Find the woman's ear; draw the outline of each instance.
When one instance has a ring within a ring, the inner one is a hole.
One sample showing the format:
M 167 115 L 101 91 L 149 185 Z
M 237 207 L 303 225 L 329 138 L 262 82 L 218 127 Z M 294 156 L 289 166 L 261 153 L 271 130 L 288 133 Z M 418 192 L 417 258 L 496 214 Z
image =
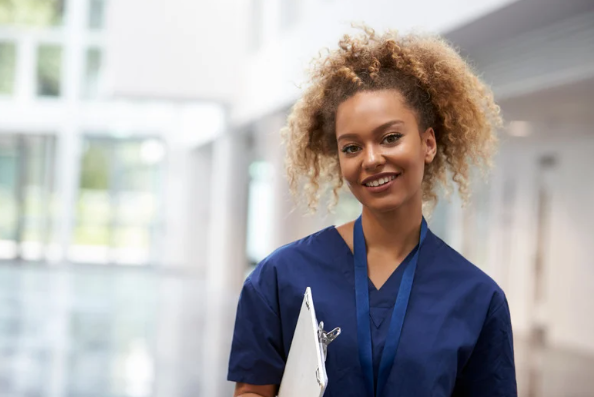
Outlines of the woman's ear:
M 425 150 L 425 163 L 428 164 L 432 162 L 436 154 L 437 150 L 437 146 L 435 134 L 434 130 L 430 126 L 422 135 L 422 139 Z

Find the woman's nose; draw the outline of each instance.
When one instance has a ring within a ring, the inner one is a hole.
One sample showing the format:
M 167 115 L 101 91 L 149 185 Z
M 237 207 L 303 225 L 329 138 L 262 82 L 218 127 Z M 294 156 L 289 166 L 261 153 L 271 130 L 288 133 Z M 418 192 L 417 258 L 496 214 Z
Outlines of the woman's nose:
M 384 164 L 385 163 L 385 159 L 381 151 L 381 149 L 371 146 L 365 149 L 365 154 L 363 164 L 364 169 L 374 169 Z

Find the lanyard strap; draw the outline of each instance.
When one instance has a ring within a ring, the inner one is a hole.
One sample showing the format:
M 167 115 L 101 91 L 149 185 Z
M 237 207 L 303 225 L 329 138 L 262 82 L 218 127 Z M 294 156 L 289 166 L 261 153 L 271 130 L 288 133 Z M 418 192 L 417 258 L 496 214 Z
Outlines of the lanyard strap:
M 354 232 L 355 286 L 357 317 L 357 327 L 359 356 L 365 380 L 368 397 L 375 397 L 374 389 L 370 317 L 367 263 L 367 251 L 360 217 L 355 221 Z M 381 396 L 395 359 L 411 292 L 419 254 L 420 248 L 427 234 L 427 224 L 423 217 L 419 243 L 403 274 L 393 311 L 385 344 L 380 362 L 377 389 L 377 397 Z

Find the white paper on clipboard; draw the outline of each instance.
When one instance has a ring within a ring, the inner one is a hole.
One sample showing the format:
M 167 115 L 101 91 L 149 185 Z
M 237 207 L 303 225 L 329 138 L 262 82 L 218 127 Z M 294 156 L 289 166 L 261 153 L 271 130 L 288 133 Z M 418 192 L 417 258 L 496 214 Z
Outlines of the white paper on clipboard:
M 318 325 L 311 290 L 308 286 L 305 292 L 301 308 L 279 391 L 278 397 L 322 397 L 328 384 L 328 380 L 325 365 L 326 346 L 334 340 L 340 333 L 339 327 L 327 333 L 323 329 L 323 322 Z

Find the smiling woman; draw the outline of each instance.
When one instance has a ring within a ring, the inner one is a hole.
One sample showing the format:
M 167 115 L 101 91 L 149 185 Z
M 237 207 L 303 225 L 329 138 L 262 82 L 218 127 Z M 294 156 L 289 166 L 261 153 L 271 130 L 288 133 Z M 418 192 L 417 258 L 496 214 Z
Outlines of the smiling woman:
M 470 166 L 488 166 L 495 143 L 495 129 L 502 123 L 492 95 L 455 51 L 438 37 L 389 33 L 380 36 L 367 29 L 361 37 L 344 37 L 336 50 L 321 58 L 312 71 L 311 85 L 293 109 L 283 133 L 287 146 L 287 171 L 292 191 L 314 211 L 325 188 L 330 186 L 336 199 L 344 183 L 362 206 L 362 214 L 355 221 L 327 228 L 279 249 L 262 261 L 246 281 L 238 305 L 228 378 L 237 383 L 235 396 L 274 396 L 281 381 L 305 288 L 312 288 L 317 316 L 330 329 L 341 326 L 341 336 L 328 347 L 326 365 L 328 384 L 324 397 L 441 396 L 471 397 L 517 396 L 510 315 L 505 295 L 496 283 L 431 232 L 423 216 L 423 205 L 436 203 L 435 185 L 457 184 L 460 195 L 467 198 Z
M 340 172 L 336 130 L 339 105 L 358 93 L 392 90 L 400 95 L 401 104 L 412 112 L 421 132 L 432 126 L 437 144 L 434 161 L 427 165 L 423 182 L 423 198 L 428 204 L 436 201 L 435 186 L 437 180 L 449 188 L 451 182 L 455 182 L 462 197 L 467 199 L 469 170 L 471 166 L 487 167 L 495 147 L 495 131 L 501 124 L 498 106 L 494 103 L 492 93 L 476 76 L 464 60 L 439 37 L 428 35 L 401 35 L 391 32 L 379 35 L 369 29 L 360 37 L 346 36 L 339 44 L 339 48 L 314 63 L 311 85 L 293 109 L 283 135 L 287 144 L 287 170 L 292 191 L 297 197 L 302 191 L 310 208 L 314 210 L 325 187 L 330 185 L 336 197 L 344 181 Z M 449 171 L 452 178 L 446 179 Z
M 436 153 L 436 140 L 433 128 L 429 127 L 421 132 L 417 122 L 415 112 L 408 108 L 401 94 L 394 90 L 359 92 L 343 102 L 337 109 L 336 120 L 336 134 L 339 151 L 339 160 L 342 176 L 357 199 L 371 208 L 382 211 L 393 209 L 407 202 L 412 203 L 410 195 L 419 194 L 425 166 L 433 161 Z M 421 202 L 420 196 L 416 202 Z

